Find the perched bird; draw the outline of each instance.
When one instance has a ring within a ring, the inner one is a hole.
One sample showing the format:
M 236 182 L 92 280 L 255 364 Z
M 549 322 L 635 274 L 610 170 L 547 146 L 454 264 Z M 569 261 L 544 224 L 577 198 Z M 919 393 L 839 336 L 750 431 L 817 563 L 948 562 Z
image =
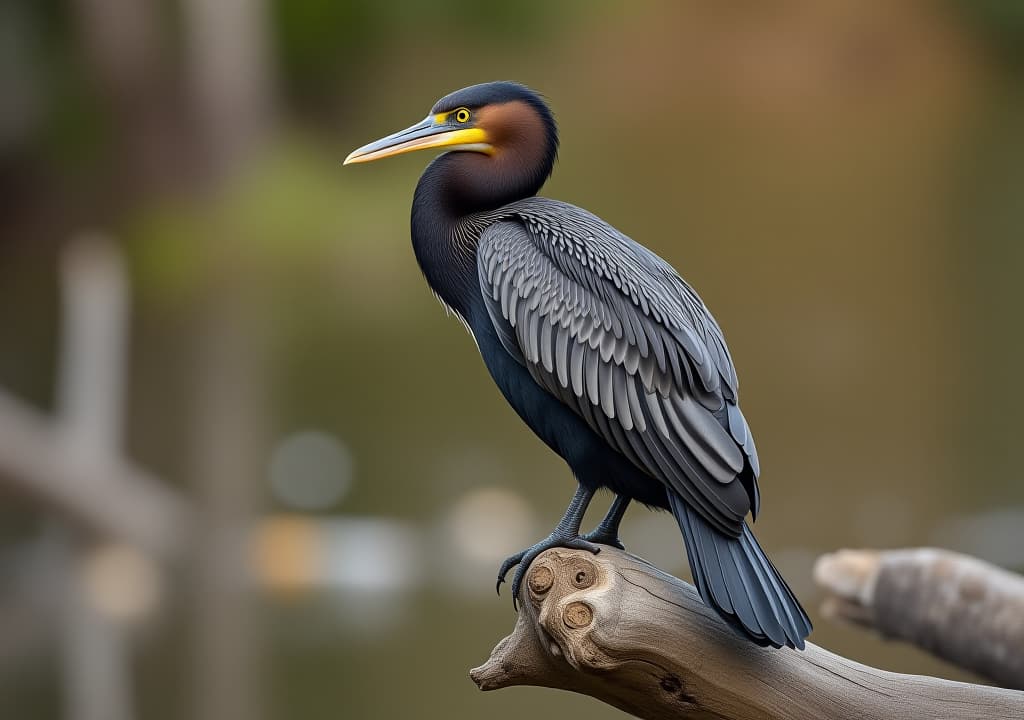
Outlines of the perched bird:
M 426 168 L 415 190 L 411 215 L 412 245 L 420 267 L 433 292 L 467 326 L 494 381 L 521 419 L 570 466 L 578 487 L 562 519 L 547 538 L 507 559 L 499 569 L 498 586 L 518 563 L 511 590 L 516 599 L 524 570 L 543 551 L 557 546 L 598 552 L 600 543 L 622 548 L 617 529 L 631 500 L 673 512 L 683 535 L 690 565 L 701 597 L 729 624 L 759 645 L 802 648 L 812 626 L 800 603 L 759 546 L 744 519 L 757 514 L 759 465 L 753 437 L 738 404 L 736 373 L 721 330 L 698 295 L 667 262 L 584 209 L 536 195 L 552 171 L 559 143 L 554 117 L 541 95 L 514 82 L 494 82 L 463 88 L 440 99 L 422 122 L 351 152 L 344 164 L 367 162 L 427 148 L 446 150 Z M 592 533 L 580 536 L 580 525 L 591 498 L 600 487 L 616 493 L 611 508 Z

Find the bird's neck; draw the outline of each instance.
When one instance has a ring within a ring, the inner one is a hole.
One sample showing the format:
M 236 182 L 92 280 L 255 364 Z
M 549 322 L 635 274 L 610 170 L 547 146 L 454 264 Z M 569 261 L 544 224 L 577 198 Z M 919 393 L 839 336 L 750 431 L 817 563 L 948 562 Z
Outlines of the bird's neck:
M 429 285 L 445 304 L 460 314 L 464 320 L 469 320 L 474 303 L 480 296 L 476 265 L 477 244 L 483 230 L 501 216 L 500 208 L 509 203 L 535 194 L 541 183 L 515 182 L 515 175 L 507 174 L 496 159 L 478 153 L 452 152 L 439 157 L 430 164 L 421 177 L 416 189 L 412 208 L 411 231 L 415 255 Z

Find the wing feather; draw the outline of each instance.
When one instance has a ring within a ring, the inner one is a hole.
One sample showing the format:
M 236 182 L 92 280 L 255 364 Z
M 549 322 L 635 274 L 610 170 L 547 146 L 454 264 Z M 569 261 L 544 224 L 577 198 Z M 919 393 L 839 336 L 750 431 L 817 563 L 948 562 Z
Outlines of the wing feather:
M 538 197 L 502 208 L 502 217 L 482 231 L 478 247 L 478 275 L 489 316 L 505 348 L 527 367 L 539 384 L 572 408 L 596 432 L 644 472 L 671 488 L 719 530 L 738 536 L 748 510 L 756 510 L 758 462 L 751 432 L 737 405 L 736 373 L 719 327 L 694 291 L 663 260 L 590 214 L 572 206 Z

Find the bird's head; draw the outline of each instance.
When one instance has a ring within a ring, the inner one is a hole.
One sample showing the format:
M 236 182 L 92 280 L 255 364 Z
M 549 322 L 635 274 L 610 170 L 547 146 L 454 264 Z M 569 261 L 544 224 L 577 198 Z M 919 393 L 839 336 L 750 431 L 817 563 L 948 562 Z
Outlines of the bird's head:
M 537 190 L 550 173 L 558 148 L 557 130 L 552 113 L 540 95 L 527 87 L 515 82 L 501 81 L 470 86 L 449 94 L 437 101 L 423 120 L 405 129 L 358 148 L 347 157 L 344 164 L 369 162 L 410 152 L 434 148 L 462 153 L 491 161 L 482 170 L 495 174 L 502 166 L 518 174 L 529 176 Z

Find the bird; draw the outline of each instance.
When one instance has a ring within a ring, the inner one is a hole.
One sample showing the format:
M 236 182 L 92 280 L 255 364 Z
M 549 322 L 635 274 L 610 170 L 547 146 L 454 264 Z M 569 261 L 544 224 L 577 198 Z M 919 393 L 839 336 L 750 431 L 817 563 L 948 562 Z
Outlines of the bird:
M 758 457 L 750 428 L 739 406 L 736 370 L 721 329 L 697 293 L 665 260 L 585 209 L 538 194 L 554 168 L 560 137 L 551 107 L 541 94 L 517 82 L 499 81 L 468 86 L 440 98 L 421 122 L 352 151 L 343 164 L 365 163 L 429 148 L 440 152 L 424 170 L 414 191 L 410 224 L 413 252 L 424 277 L 436 297 L 469 331 L 495 384 L 522 421 L 568 465 L 577 486 L 563 517 L 546 538 L 505 560 L 498 571 L 498 591 L 513 566 L 512 597 L 515 605 L 525 568 L 545 550 L 561 546 L 598 553 L 603 545 L 624 549 L 618 529 L 631 501 L 672 513 L 680 529 L 699 596 L 736 632 L 758 645 L 801 649 L 813 626 L 798 600 L 757 542 L 745 517 L 756 519 L 760 506 Z M 591 533 L 580 534 L 584 513 L 600 488 L 615 493 L 610 509 Z

